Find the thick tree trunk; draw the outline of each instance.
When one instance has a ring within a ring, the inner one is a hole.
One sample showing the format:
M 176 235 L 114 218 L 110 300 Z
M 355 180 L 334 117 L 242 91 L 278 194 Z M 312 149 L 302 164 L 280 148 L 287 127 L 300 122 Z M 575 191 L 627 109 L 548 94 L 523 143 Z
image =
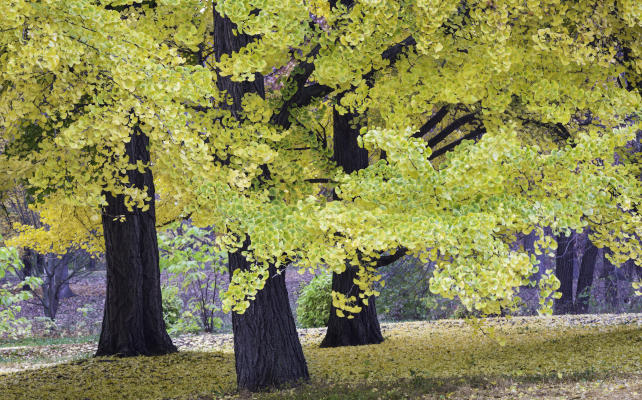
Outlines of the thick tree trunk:
M 560 290 L 562 297 L 554 301 L 554 314 L 565 314 L 571 312 L 573 307 L 573 282 L 574 250 L 575 232 L 568 237 L 561 235 L 557 235 L 556 268 L 555 273 L 561 284 Z
M 340 114 L 335 110 L 333 114 L 333 128 L 334 132 L 333 139 L 333 160 L 348 174 L 368 167 L 368 151 L 358 145 L 358 139 L 360 132 L 360 127 L 356 120 L 357 116 L 352 113 Z
M 334 347 L 373 344 L 380 344 L 383 340 L 378 319 L 374 297 L 369 297 L 368 306 L 362 305 L 362 311 L 355 315 L 353 319 L 337 316 L 335 307 L 331 306 L 330 315 L 326 335 L 322 342 L 320 347 Z M 358 146 L 359 127 L 354 121 L 355 115 L 349 113 L 341 116 L 335 109 L 333 118 L 334 136 L 334 159 L 343 169 L 348 174 L 368 167 L 368 151 Z M 358 289 L 354 283 L 357 271 L 352 267 L 346 264 L 346 271 L 340 274 L 333 273 L 332 280 L 332 290 L 345 295 L 358 297 Z
M 238 388 L 253 391 L 268 387 L 277 387 L 300 380 L 308 380 L 309 374 L 290 307 L 285 280 L 285 271 L 279 273 L 272 265 L 269 270 L 270 275 L 263 289 L 259 291 L 244 314 L 233 313 L 232 317 L 234 336 L 234 346 Z M 251 266 L 239 250 L 229 255 L 229 271 L 231 276 L 236 269 L 247 270 Z
M 249 309 L 243 315 L 233 314 L 234 345 L 238 388 L 253 391 L 308 379 L 309 375 L 289 303 L 284 273 L 278 275 L 275 267 L 270 267 L 270 276 L 263 289 L 258 292 Z M 220 61 L 221 55 L 236 53 L 254 39 L 250 36 L 234 34 L 236 27 L 229 19 L 222 16 L 214 9 L 214 35 L 216 60 Z M 227 93 L 229 103 L 221 106 L 229 109 L 235 117 L 239 118 L 242 110 L 241 99 L 246 93 L 258 93 L 261 97 L 265 97 L 263 75 L 256 74 L 254 82 L 236 82 L 225 76 L 218 76 L 217 85 L 219 89 Z M 250 266 L 242 253 L 248 247 L 249 241 L 239 250 L 229 254 L 229 267 L 230 277 L 236 269 L 246 269 Z
M 331 313 L 329 319 L 327 332 L 321 344 L 321 348 L 373 344 L 377 344 L 384 341 L 377 316 L 375 301 L 373 296 L 368 299 L 368 306 L 362 306 L 362 311 L 354 315 L 353 319 L 337 316 L 335 307 L 331 307 Z M 359 288 L 352 282 L 356 276 L 356 271 L 355 267 L 346 266 L 347 270 L 340 274 L 333 273 L 332 286 L 333 291 L 358 298 Z
M 583 256 L 582 257 L 578 280 L 576 292 L 575 309 L 575 313 L 586 313 L 588 310 L 590 294 L 598 254 L 598 248 L 587 239 Z
M 123 195 L 114 196 L 110 193 L 106 193 L 107 206 L 103 208 L 102 221 L 104 233 L 107 267 L 107 287 L 102 328 L 96 356 L 116 355 L 125 356 L 166 354 L 177 351 L 166 331 L 162 313 L 158 248 L 155 224 L 155 191 L 151 170 L 141 173 L 135 169 L 128 172 L 129 180 L 133 186 L 140 188 L 147 187 L 150 199 L 148 211 L 137 209 L 128 212 Z M 150 159 L 148 147 L 149 143 L 148 138 L 141 132 L 132 133 L 130 142 L 126 144 L 126 153 L 134 165 L 138 159 L 147 164 Z

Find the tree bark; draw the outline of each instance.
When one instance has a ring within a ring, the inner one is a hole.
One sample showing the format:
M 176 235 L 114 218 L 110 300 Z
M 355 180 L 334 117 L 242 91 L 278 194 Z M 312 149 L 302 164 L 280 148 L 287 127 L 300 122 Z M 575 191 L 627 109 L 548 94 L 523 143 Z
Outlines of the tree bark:
M 62 282 L 59 284 L 58 297 L 60 299 L 64 299 L 69 298 L 75 296 L 70 287 L 69 282 L 69 271 L 67 262 L 62 262 L 61 265 L 58 265 L 54 273 L 56 282 Z
M 376 310 L 375 299 L 372 295 L 368 299 L 368 306 L 362 305 L 362 311 L 355 315 L 353 319 L 337 316 L 335 307 L 331 306 L 330 315 L 326 335 L 321 343 L 321 347 L 333 347 L 375 344 L 381 343 L 383 340 Z M 334 135 L 333 140 L 334 160 L 344 171 L 348 174 L 368 167 L 368 151 L 358 146 L 357 139 L 359 135 L 359 126 L 354 124 L 355 115 L 350 113 L 341 116 L 335 109 L 333 119 Z M 353 296 L 358 298 L 358 287 L 353 283 L 357 273 L 353 266 L 346 265 L 346 270 L 339 274 L 333 273 L 332 280 L 332 290 L 348 297 Z
M 336 310 L 332 305 L 326 335 L 321 344 L 321 348 L 375 344 L 381 343 L 384 339 L 382 335 L 377 315 L 375 301 L 374 297 L 368 297 L 368 306 L 362 306 L 362 311 L 354 316 L 353 320 L 345 317 L 337 317 Z M 333 273 L 332 284 L 332 290 L 339 293 L 342 293 L 348 297 L 354 296 L 358 299 L 359 289 L 353 282 L 356 275 L 356 268 L 352 266 L 346 266 L 346 271 L 340 274 Z
M 151 169 L 142 174 L 135 169 L 127 172 L 131 184 L 138 188 L 147 187 L 149 199 L 149 209 L 145 211 L 135 208 L 131 212 L 126 209 L 124 196 L 105 193 L 107 204 L 102 213 L 102 223 L 104 232 L 107 269 L 107 287 L 102 328 L 96 356 L 116 355 L 121 356 L 152 355 L 166 354 L 178 351 L 166 331 L 162 313 L 158 246 L 156 237 L 155 192 Z M 138 159 L 146 164 L 150 161 L 148 146 L 150 140 L 141 132 L 135 130 L 126 146 L 126 153 L 133 165 Z
M 270 275 L 263 289 L 259 291 L 247 310 L 242 314 L 233 313 L 232 318 L 234 337 L 234 347 L 236 363 L 237 383 L 239 388 L 254 391 L 269 387 L 277 387 L 309 378 L 309 373 L 292 315 L 285 283 L 285 271 L 279 273 L 273 265 L 269 269 Z M 229 254 L 229 266 L 230 278 L 236 270 L 247 270 L 251 266 L 240 251 Z
M 584 253 L 582 257 L 578 280 L 576 292 L 575 309 L 575 313 L 585 313 L 588 311 L 590 291 L 592 286 L 594 273 L 597 260 L 598 249 L 587 237 Z
M 263 289 L 259 291 L 246 312 L 240 315 L 233 313 L 234 345 L 238 388 L 253 391 L 309 379 L 309 373 L 296 329 L 289 302 L 284 273 L 278 274 L 275 267 L 271 266 L 269 271 L 270 276 Z M 214 35 L 216 60 L 220 61 L 222 55 L 236 53 L 254 39 L 250 36 L 234 33 L 236 26 L 231 20 L 222 16 L 214 9 Z M 239 119 L 242 109 L 241 98 L 248 93 L 256 93 L 265 98 L 264 77 L 257 73 L 253 82 L 236 82 L 225 76 L 218 75 L 217 85 L 219 89 L 226 92 L 229 103 L 221 106 L 230 110 L 235 117 Z M 240 250 L 229 253 L 229 272 L 231 277 L 236 269 L 246 269 L 250 266 L 243 253 L 249 246 L 249 239 Z
M 609 248 L 604 248 L 602 252 L 603 262 L 603 267 L 600 276 L 604 283 L 604 304 L 608 304 L 613 309 L 609 312 L 619 312 L 620 306 L 619 290 L 618 283 L 619 279 L 618 274 L 618 268 L 614 265 L 611 262 L 606 256 L 612 252 Z
M 556 236 L 557 245 L 556 256 L 556 268 L 555 273 L 561 285 L 560 290 L 562 297 L 554 300 L 554 314 L 565 314 L 571 312 L 573 307 L 573 274 L 574 250 L 575 232 L 568 237 L 561 235 Z

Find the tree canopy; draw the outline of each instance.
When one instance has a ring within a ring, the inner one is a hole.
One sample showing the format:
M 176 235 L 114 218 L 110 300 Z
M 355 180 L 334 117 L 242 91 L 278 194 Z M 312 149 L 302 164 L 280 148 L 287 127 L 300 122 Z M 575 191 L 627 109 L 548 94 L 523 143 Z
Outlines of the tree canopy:
M 641 102 L 640 93 L 624 87 L 641 79 L 642 8 L 634 1 L 375 1 L 226 0 L 136 1 L 116 0 L 32 1 L 12 0 L 8 11 L 0 15 L 0 115 L 5 151 L 0 157 L 0 166 L 9 176 L 30 186 L 45 228 L 24 227 L 13 243 L 56 252 L 75 244 L 95 252 L 101 249 L 100 211 L 107 193 L 124 194 L 130 208 L 146 209 L 146 191 L 131 186 L 124 171 L 153 169 L 160 224 L 189 216 L 195 225 L 215 227 L 220 245 L 235 250 L 249 236 L 252 270 L 236 272 L 223 306 L 242 313 L 267 280 L 270 263 L 343 272 L 347 262 L 360 266 L 357 283 L 365 297 L 376 292 L 376 262 L 382 255 L 402 252 L 438 262 L 430 289 L 447 297 L 458 296 L 467 307 L 491 314 L 513 304 L 515 288 L 528 283 L 537 261 L 513 245 L 516 234 L 538 230 L 542 252 L 555 248 L 555 242 L 542 233 L 545 225 L 558 234 L 591 227 L 595 244 L 609 247 L 617 264 L 631 258 L 641 263 L 639 202 L 642 197 L 638 163 L 617 161 L 636 132 Z M 354 114 L 351 123 L 361 128 L 359 142 L 369 153 L 369 167 L 357 172 L 340 170 L 332 160 L 332 117 Z M 257 38 L 237 53 L 213 59 L 212 7 L 236 24 L 239 32 Z M 253 92 L 244 96 L 242 113 L 217 106 L 231 95 L 217 90 L 217 75 L 248 82 L 265 77 L 269 84 L 265 99 Z M 135 128 L 149 137 L 150 164 L 130 164 L 124 147 Z M 349 316 L 365 305 L 363 300 L 334 294 L 334 303 Z M 556 288 L 551 275 L 541 281 L 544 297 Z

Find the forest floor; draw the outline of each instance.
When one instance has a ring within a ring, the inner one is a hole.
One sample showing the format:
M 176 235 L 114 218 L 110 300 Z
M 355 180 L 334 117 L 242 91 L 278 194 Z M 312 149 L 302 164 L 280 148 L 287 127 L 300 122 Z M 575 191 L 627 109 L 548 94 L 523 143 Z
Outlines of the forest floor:
M 497 318 L 489 320 L 485 327 L 476 327 L 461 320 L 446 320 L 426 322 L 385 323 L 381 325 L 386 340 L 379 345 L 320 350 L 319 345 L 325 329 L 301 329 L 300 334 L 311 375 L 310 382 L 295 388 L 254 395 L 236 392 L 231 334 L 184 335 L 173 339 L 181 352 L 167 356 L 120 359 L 114 358 L 90 358 L 95 349 L 95 338 L 55 339 L 50 345 L 7 344 L 0 348 L 0 399 L 205 399 L 228 398 L 392 399 L 399 398 L 452 399 L 486 398 L 519 399 L 642 399 L 642 314 L 602 315 Z

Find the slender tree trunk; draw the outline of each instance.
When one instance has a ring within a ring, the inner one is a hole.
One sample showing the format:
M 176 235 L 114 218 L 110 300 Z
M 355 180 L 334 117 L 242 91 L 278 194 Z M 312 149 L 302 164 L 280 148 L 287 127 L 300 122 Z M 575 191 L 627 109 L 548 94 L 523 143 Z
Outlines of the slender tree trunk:
M 588 311 L 589 299 L 595 268 L 597 261 L 598 249 L 587 237 L 584 253 L 582 257 L 578 280 L 576 292 L 575 309 L 575 313 L 585 313 Z
M 151 169 L 142 174 L 135 169 L 128 172 L 129 180 L 133 186 L 140 188 L 147 187 L 150 200 L 147 212 L 135 208 L 130 212 L 125 205 L 123 195 L 114 196 L 110 193 L 106 193 L 107 206 L 103 208 L 102 221 L 104 233 L 107 267 L 107 285 L 103 323 L 96 356 L 116 355 L 125 356 L 166 354 L 177 351 L 166 331 L 166 327 L 162 315 L 159 260 L 155 221 L 155 192 Z M 147 164 L 150 159 L 148 146 L 150 141 L 143 133 L 134 131 L 126 148 L 126 153 L 133 165 L 139 160 Z
M 21 258 L 23 265 L 22 273 L 25 277 L 28 276 L 33 276 L 34 273 L 36 273 L 37 265 L 38 259 L 37 261 L 38 256 L 36 252 L 30 249 L 25 248 L 23 256 Z
M 560 299 L 556 299 L 554 303 L 554 310 L 555 314 L 565 314 L 571 312 L 573 307 L 573 277 L 574 255 L 574 250 L 575 232 L 568 237 L 561 235 L 557 235 L 556 268 L 555 273 L 561 284 L 560 289 L 562 296 Z
M 362 305 L 362 311 L 355 315 L 353 319 L 342 318 L 337 316 L 335 307 L 331 306 L 330 315 L 326 335 L 322 342 L 320 347 L 334 347 L 373 344 L 380 344 L 383 340 L 376 310 L 375 299 L 372 295 L 368 300 L 368 306 Z M 354 123 L 355 115 L 348 113 L 341 116 L 335 109 L 333 118 L 334 136 L 334 160 L 348 174 L 368 167 L 368 152 L 359 146 L 357 140 L 359 133 L 359 126 Z M 346 265 L 346 270 L 340 274 L 333 273 L 332 280 L 332 290 L 345 295 L 358 297 L 358 289 L 354 283 L 356 272 L 354 266 Z
M 59 302 L 55 270 L 56 266 L 50 256 L 46 256 L 44 266 L 45 278 L 42 286 L 43 292 L 43 301 L 44 315 L 53 320 L 55 319 L 57 313 Z
M 269 270 L 270 276 L 263 289 L 258 292 L 249 309 L 243 315 L 233 314 L 234 345 L 238 388 L 253 391 L 308 379 L 309 375 L 289 303 L 284 273 L 279 274 L 273 266 Z M 251 36 L 234 34 L 236 27 L 229 19 L 222 16 L 214 9 L 214 27 L 215 57 L 218 62 L 222 55 L 237 52 L 253 40 Z M 242 110 L 241 99 L 245 93 L 258 93 L 261 97 L 265 96 L 263 75 L 256 74 L 254 82 L 236 82 L 225 76 L 218 76 L 217 85 L 220 90 L 226 91 L 229 102 L 226 106 L 238 119 Z M 243 254 L 249 245 L 249 240 L 242 248 L 229 254 L 229 270 L 230 278 L 236 269 L 249 269 L 249 264 Z
M 56 282 L 62 282 L 58 291 L 58 298 L 63 299 L 67 299 L 76 295 L 71 291 L 71 287 L 69 285 L 69 264 L 64 264 L 59 266 L 56 270 L 55 275 L 56 273 Z
M 607 256 L 612 251 L 606 247 L 602 252 L 603 262 L 603 269 L 600 275 L 605 284 L 604 297 L 604 303 L 608 304 L 613 308 L 608 312 L 619 312 L 620 305 L 618 281 L 618 272 L 617 267 L 608 260 Z

